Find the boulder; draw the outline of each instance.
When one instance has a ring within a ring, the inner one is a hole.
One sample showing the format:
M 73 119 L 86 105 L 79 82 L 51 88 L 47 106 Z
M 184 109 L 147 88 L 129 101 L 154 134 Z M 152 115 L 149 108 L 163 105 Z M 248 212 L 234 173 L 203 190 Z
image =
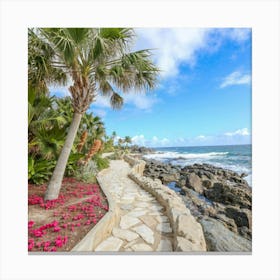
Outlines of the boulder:
M 178 180 L 179 178 L 179 174 L 177 173 L 164 173 L 160 175 L 159 178 L 164 184 L 167 183 L 173 182 Z
M 176 221 L 176 226 L 175 224 L 176 229 L 175 231 L 179 236 L 183 237 L 192 243 L 197 245 L 201 248 L 201 252 L 206 250 L 206 245 L 201 225 L 198 223 L 192 215 L 179 215 Z
M 207 251 L 224 252 L 252 252 L 252 242 L 249 240 L 242 237 L 226 228 L 222 223 L 214 219 L 210 218 L 201 218 L 200 222 L 202 226 L 207 246 Z
M 208 180 L 204 180 L 202 183 L 203 187 L 207 189 L 208 189 L 213 186 L 213 185 L 212 181 Z
M 252 214 L 250 210 L 246 209 L 240 209 L 236 207 L 229 206 L 225 208 L 225 210 L 226 216 L 233 219 L 238 227 L 246 227 L 251 230 L 252 228 Z
M 204 190 L 204 195 L 209 199 L 213 201 L 220 202 L 226 205 L 231 205 L 238 206 L 244 208 L 251 209 L 251 189 L 248 187 L 241 186 L 231 185 L 221 182 L 218 182 L 214 183 L 212 188 Z
M 180 252 L 203 252 L 207 250 L 203 248 L 198 244 L 196 243 L 193 243 L 187 239 L 183 237 L 177 236 L 175 240 L 175 251 Z
M 216 213 L 213 215 L 208 215 L 216 219 L 219 219 L 223 224 L 225 226 L 230 230 L 235 233 L 238 233 L 238 229 L 236 224 L 234 220 L 234 219 L 229 218 L 225 215 L 220 213 Z
M 198 193 L 202 194 L 203 193 L 203 189 L 202 182 L 199 176 L 194 173 L 190 173 L 186 178 L 186 186 L 190 188 L 191 188 Z

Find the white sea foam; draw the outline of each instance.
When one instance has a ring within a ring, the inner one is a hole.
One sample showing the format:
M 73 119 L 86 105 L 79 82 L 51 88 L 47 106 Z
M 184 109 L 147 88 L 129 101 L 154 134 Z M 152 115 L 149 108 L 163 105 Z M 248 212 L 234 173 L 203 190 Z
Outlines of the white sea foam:
M 178 165 L 182 166 L 191 165 L 196 163 L 200 164 L 207 163 L 219 167 L 237 172 L 239 174 L 245 173 L 249 175 L 245 178 L 250 186 L 252 185 L 251 169 L 247 168 L 246 166 L 231 162 L 229 162 L 227 158 L 228 152 L 220 152 L 198 153 L 189 153 L 167 152 L 161 152 L 163 151 L 152 154 L 150 154 L 143 156 L 147 159 L 153 159 L 164 162 L 168 161 L 170 163 L 174 165 Z
M 220 157 L 228 154 L 228 152 L 219 152 L 199 153 L 188 153 L 168 152 L 157 152 L 159 153 L 149 154 L 144 156 L 145 158 L 150 159 L 160 160 L 171 159 L 175 159 L 173 160 L 180 159 L 197 159 L 201 158 L 204 159 L 209 158 Z

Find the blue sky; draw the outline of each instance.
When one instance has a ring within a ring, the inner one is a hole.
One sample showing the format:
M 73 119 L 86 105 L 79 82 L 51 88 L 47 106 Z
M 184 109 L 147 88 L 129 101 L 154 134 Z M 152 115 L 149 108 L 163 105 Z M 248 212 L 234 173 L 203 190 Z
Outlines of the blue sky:
M 123 95 L 125 102 L 122 110 L 115 111 L 110 108 L 108 99 L 100 96 L 91 106 L 89 110 L 103 118 L 108 135 L 116 130 L 118 137 L 131 136 L 135 144 L 155 147 L 168 146 L 189 146 L 212 145 L 247 144 L 251 143 L 251 30 L 242 28 L 238 29 L 218 29 L 148 28 L 136 29 L 137 39 L 133 49 L 153 48 L 153 60 L 161 70 L 158 87 L 152 92 L 136 94 L 133 90 L 128 94 Z M 62 96 L 68 94 L 65 89 L 57 88 L 51 88 L 51 94 Z

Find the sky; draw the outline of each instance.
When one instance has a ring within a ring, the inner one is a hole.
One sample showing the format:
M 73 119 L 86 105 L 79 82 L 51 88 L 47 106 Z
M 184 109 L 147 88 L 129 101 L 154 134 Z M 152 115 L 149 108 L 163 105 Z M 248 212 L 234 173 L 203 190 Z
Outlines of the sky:
M 146 49 L 152 49 L 152 58 L 154 62 L 161 70 L 156 89 L 150 92 L 136 93 L 132 91 L 124 95 L 124 105 L 121 110 L 114 110 L 110 108 L 109 100 L 101 96 L 91 105 L 88 111 L 101 117 L 105 124 L 107 134 L 111 135 L 114 130 L 119 137 L 131 136 L 133 144 L 155 147 L 223 145 L 251 144 L 251 50 L 252 46 L 251 29 L 241 28 L 209 29 L 198 28 L 194 29 L 186 28 L 135 28 L 136 38 L 133 50 Z M 67 89 L 50 87 L 50 93 L 59 96 L 69 95 Z

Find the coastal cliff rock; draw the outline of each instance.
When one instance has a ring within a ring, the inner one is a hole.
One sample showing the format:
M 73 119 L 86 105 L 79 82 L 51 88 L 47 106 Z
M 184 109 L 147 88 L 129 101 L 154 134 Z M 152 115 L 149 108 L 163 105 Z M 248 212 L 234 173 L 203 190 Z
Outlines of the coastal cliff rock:
M 155 150 L 153 150 L 153 149 L 142 146 L 132 145 L 131 147 L 130 145 L 130 149 L 129 147 L 131 153 L 147 154 L 150 154 L 155 152 Z
M 204 196 L 211 200 L 222 203 L 226 205 L 235 205 L 244 208 L 250 209 L 251 207 L 251 190 L 250 188 L 245 186 L 246 185 L 230 185 L 226 183 L 219 182 L 215 182 L 211 188 L 204 190 Z
M 174 166 L 170 164 L 152 160 L 146 160 L 144 175 L 156 179 L 160 179 L 162 183 L 176 191 L 192 214 L 202 226 L 205 234 L 207 246 L 212 250 L 221 251 L 251 251 L 252 226 L 252 191 L 247 182 L 244 178 L 246 174 L 239 175 L 238 173 L 208 164 L 196 164 L 184 167 Z
M 242 237 L 223 226 L 223 224 L 216 220 L 211 218 L 203 218 L 200 222 L 202 226 L 207 245 L 207 251 L 232 252 L 250 252 L 252 249 L 251 241 Z

